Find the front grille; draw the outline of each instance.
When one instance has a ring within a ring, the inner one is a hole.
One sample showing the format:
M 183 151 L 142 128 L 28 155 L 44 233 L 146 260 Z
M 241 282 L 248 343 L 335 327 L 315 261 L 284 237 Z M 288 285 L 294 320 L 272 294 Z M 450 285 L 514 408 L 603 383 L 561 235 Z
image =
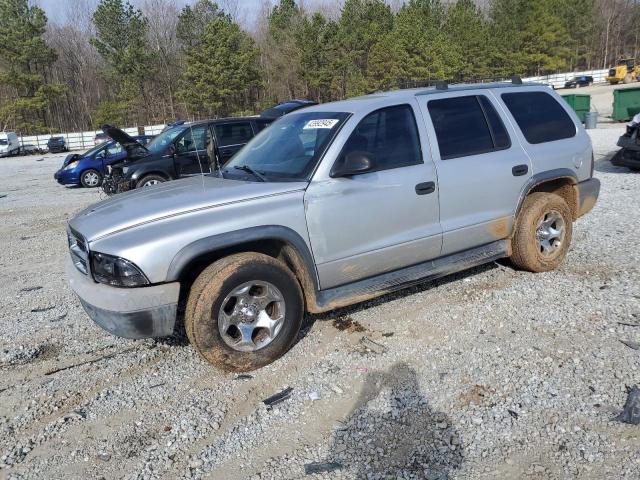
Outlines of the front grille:
M 70 253 L 73 262 L 76 268 L 83 274 L 88 275 L 89 271 L 89 253 L 86 241 L 83 237 L 72 229 L 70 227 L 67 233 Z

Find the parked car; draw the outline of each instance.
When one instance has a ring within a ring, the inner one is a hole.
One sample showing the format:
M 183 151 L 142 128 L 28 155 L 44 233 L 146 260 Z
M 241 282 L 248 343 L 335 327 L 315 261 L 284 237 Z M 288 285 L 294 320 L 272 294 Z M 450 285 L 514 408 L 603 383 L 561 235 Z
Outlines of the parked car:
M 296 340 L 305 312 L 323 312 L 359 302 L 424 281 L 506 257 L 519 268 L 533 272 L 551 271 L 562 263 L 571 243 L 573 221 L 590 211 L 598 199 L 600 183 L 594 176 L 592 144 L 578 117 L 558 95 L 547 87 L 519 82 L 403 90 L 311 107 L 284 116 L 254 138 L 222 168 L 222 178 L 212 175 L 183 180 L 120 195 L 88 208 L 69 221 L 69 280 L 90 318 L 112 334 L 132 338 L 172 335 L 176 323 L 179 298 L 187 299 L 183 325 L 192 344 L 204 359 L 225 370 L 246 371 L 266 365 L 284 354 Z
M 565 83 L 565 88 L 574 88 L 590 86 L 592 85 L 594 80 L 592 76 L 577 76 L 570 80 Z
M 128 153 L 122 161 L 112 164 L 103 184 L 103 189 L 108 195 L 137 188 L 149 186 L 180 178 L 212 172 L 227 161 L 264 127 L 270 124 L 273 120 L 256 117 L 240 117 L 185 123 L 181 123 L 160 133 L 152 142 L 145 146 L 141 145 L 120 129 L 107 125 L 103 126 L 103 130 L 112 138 L 121 144 Z
M 15 155 L 19 153 L 20 145 L 17 134 L 14 132 L 0 132 L 0 157 L 9 156 Z
M 106 172 L 106 168 L 110 165 L 120 161 L 126 156 L 126 152 L 121 145 L 116 142 L 111 140 L 97 145 L 83 154 L 70 154 L 65 158 L 61 167 L 54 175 L 54 179 L 62 185 L 80 185 L 87 188 L 91 188 L 100 186 Z M 150 136 L 139 136 L 134 139 L 142 145 L 145 145 L 154 137 Z
M 65 152 L 69 151 L 65 138 L 61 136 L 54 136 L 49 138 L 47 142 L 47 147 L 50 153 L 58 153 Z
M 640 119 L 640 113 L 633 117 L 632 121 L 628 123 L 625 133 L 619 137 L 617 144 L 621 148 L 610 160 L 613 165 L 627 168 L 632 171 L 636 172 L 640 172 L 640 139 L 639 135 Z
M 101 144 L 110 140 L 109 136 L 105 133 L 104 132 L 100 132 L 96 134 L 94 138 L 94 146 L 100 145 Z

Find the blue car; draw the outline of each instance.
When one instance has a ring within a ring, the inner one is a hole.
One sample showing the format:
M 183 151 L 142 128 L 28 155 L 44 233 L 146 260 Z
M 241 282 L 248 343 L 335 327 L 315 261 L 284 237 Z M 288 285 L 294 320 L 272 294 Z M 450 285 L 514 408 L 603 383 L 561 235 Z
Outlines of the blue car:
M 127 156 L 127 152 L 119 144 L 111 139 L 94 147 L 82 154 L 70 154 L 65 158 L 62 166 L 54 175 L 55 180 L 62 185 L 81 185 L 87 188 L 92 188 L 100 186 L 105 175 L 107 165 L 123 160 Z M 141 144 L 146 145 L 154 136 L 136 136 L 135 139 Z

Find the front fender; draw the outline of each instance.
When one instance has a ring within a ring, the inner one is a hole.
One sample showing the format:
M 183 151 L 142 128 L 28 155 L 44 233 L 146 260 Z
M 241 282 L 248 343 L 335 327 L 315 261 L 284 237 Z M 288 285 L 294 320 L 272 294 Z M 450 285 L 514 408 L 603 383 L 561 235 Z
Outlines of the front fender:
M 303 266 L 315 290 L 319 290 L 319 284 L 315 264 L 311 253 L 304 239 L 296 232 L 290 228 L 277 225 L 266 225 L 253 227 L 211 236 L 197 240 L 183 247 L 174 257 L 170 264 L 167 275 L 166 282 L 178 281 L 184 271 L 192 261 L 204 254 L 213 253 L 220 250 L 242 245 L 250 242 L 275 240 L 280 241 L 294 248 L 304 265 Z

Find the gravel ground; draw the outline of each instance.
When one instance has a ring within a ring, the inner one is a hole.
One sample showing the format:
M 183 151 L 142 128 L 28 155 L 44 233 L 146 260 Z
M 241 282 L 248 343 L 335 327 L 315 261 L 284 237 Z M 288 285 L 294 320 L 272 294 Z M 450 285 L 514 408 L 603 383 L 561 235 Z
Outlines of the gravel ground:
M 451 479 L 516 478 L 638 478 L 640 470 L 640 427 L 612 421 L 626 400 L 625 386 L 640 382 L 640 353 L 619 340 L 640 340 L 640 328 L 623 324 L 640 323 L 640 253 L 636 226 L 640 224 L 640 176 L 609 164 L 621 127 L 591 131 L 597 157 L 596 174 L 603 183 L 600 200 L 592 213 L 577 222 L 569 257 L 558 271 L 541 274 L 519 272 L 500 262 L 340 311 L 309 318 L 300 340 L 284 358 L 246 377 L 222 373 L 206 365 L 183 339 L 129 341 L 110 336 L 89 321 L 67 286 L 62 267 L 67 253 L 63 223 L 75 212 L 100 198 L 98 191 L 58 186 L 51 177 L 62 159 L 34 157 L 0 159 L 0 246 L 0 478 L 204 478 L 215 479 L 382 478 Z M 291 386 L 291 397 L 269 409 L 261 401 Z

